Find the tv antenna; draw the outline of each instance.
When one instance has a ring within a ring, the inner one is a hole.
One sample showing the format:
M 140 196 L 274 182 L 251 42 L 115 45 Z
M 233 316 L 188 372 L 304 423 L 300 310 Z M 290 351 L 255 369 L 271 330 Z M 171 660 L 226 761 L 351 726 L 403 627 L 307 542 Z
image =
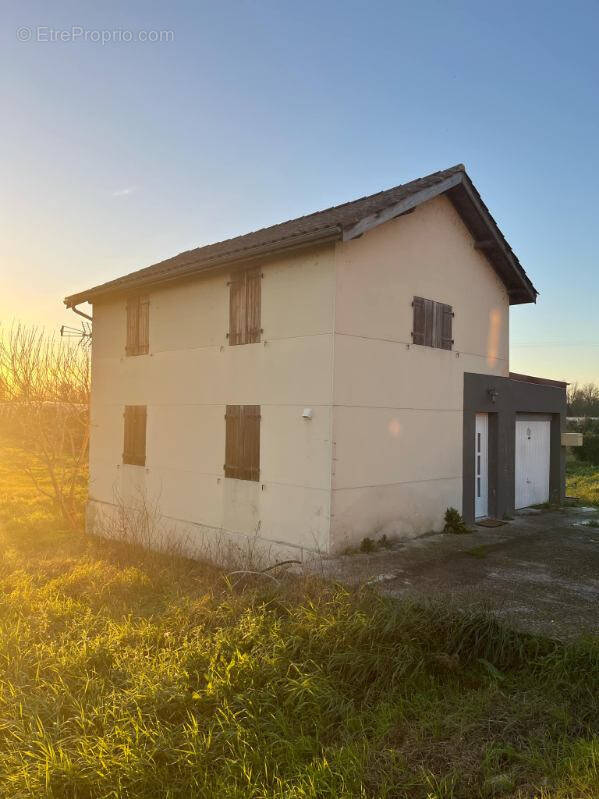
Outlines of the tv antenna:
M 67 338 L 79 338 L 79 346 L 90 346 L 92 337 L 92 327 L 90 322 L 83 321 L 80 328 L 64 325 L 61 326 L 60 331 L 61 336 Z

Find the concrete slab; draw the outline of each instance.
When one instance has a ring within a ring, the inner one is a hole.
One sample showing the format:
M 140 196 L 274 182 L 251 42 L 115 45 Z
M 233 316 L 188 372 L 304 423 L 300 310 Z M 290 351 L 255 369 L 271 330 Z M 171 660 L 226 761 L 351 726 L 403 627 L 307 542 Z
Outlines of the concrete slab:
M 568 508 L 563 510 L 519 514 L 507 525 L 496 528 L 475 528 L 472 533 L 457 536 L 449 534 L 428 534 L 370 554 L 357 554 L 325 559 L 319 563 L 319 571 L 328 577 L 350 584 L 370 583 L 386 595 L 450 599 L 460 606 L 483 607 L 519 629 L 540 633 L 565 640 L 582 634 L 599 635 L 599 528 L 599 508 Z

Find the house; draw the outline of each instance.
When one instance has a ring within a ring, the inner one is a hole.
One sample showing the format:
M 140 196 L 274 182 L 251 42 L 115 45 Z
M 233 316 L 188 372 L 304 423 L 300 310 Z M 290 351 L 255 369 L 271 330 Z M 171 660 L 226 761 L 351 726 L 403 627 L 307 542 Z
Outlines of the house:
M 208 551 L 215 540 L 237 549 L 257 545 L 280 557 L 303 558 L 314 552 L 340 552 L 369 536 L 412 536 L 442 527 L 445 509 L 453 505 L 471 523 L 475 517 L 501 517 L 519 507 L 564 497 L 562 432 L 566 413 L 565 384 L 509 373 L 509 305 L 535 302 L 537 292 L 461 164 L 380 193 L 238 237 L 193 250 L 66 298 L 67 307 L 93 303 L 93 321 L 89 528 L 101 531 L 103 519 L 138 496 L 149 497 L 174 536 L 182 536 L 193 551 Z

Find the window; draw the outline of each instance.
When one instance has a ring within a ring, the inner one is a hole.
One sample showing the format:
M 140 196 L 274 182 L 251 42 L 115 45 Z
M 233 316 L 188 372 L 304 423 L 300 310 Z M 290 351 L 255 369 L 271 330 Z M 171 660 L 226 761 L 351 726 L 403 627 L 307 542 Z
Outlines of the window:
M 261 283 L 262 275 L 259 269 L 234 273 L 229 283 L 230 291 L 230 310 L 229 331 L 228 335 L 229 345 L 247 344 L 261 342 Z
M 149 295 L 137 295 L 139 296 L 129 297 L 127 301 L 127 330 L 126 353 L 129 356 L 148 354 L 149 350 Z
M 436 348 L 451 350 L 453 345 L 452 330 L 453 315 L 452 306 L 419 297 L 414 297 L 413 304 L 413 328 L 412 335 L 413 343 Z
M 146 406 L 138 405 L 133 406 L 125 406 L 124 417 L 124 438 L 123 463 L 127 464 L 145 466 L 146 458 L 146 429 L 147 411 Z
M 248 480 L 258 481 L 260 473 L 260 405 L 226 405 L 226 432 L 225 463 L 224 468 L 226 477 Z

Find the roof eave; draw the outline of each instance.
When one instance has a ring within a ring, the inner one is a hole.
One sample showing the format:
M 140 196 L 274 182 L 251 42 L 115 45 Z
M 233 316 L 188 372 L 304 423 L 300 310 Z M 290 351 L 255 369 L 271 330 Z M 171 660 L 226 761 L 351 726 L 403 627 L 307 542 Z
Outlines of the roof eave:
M 506 287 L 511 305 L 535 302 L 538 293 L 467 174 L 464 166 L 459 164 L 443 173 L 443 179 L 412 192 L 398 201 L 381 208 L 375 213 L 358 218 L 343 227 L 338 223 L 254 245 L 247 246 L 213 256 L 201 255 L 201 249 L 188 252 L 189 259 L 182 262 L 180 256 L 66 297 L 63 303 L 70 307 L 112 294 L 120 294 L 188 277 L 226 266 L 236 267 L 268 255 L 295 250 L 312 245 L 339 240 L 349 241 L 384 223 L 411 211 L 420 205 L 442 194 L 448 197 L 473 237 L 475 248 L 482 250 Z
M 164 273 L 138 274 L 132 273 L 130 281 L 120 278 L 92 288 L 86 291 L 65 297 L 63 302 L 69 308 L 84 302 L 91 302 L 101 297 L 162 284 L 228 266 L 233 267 L 241 266 L 256 259 L 282 252 L 289 252 L 312 246 L 340 240 L 342 236 L 342 230 L 336 225 L 307 233 L 247 248 L 236 253 L 230 253 L 206 259 L 192 259 L 185 265 L 169 271 L 165 269 Z
M 458 185 L 447 192 L 448 197 L 460 215 L 475 240 L 475 246 L 483 250 L 486 256 L 506 286 L 509 296 L 511 305 L 535 302 L 538 292 L 529 278 L 466 172 L 464 172 Z

